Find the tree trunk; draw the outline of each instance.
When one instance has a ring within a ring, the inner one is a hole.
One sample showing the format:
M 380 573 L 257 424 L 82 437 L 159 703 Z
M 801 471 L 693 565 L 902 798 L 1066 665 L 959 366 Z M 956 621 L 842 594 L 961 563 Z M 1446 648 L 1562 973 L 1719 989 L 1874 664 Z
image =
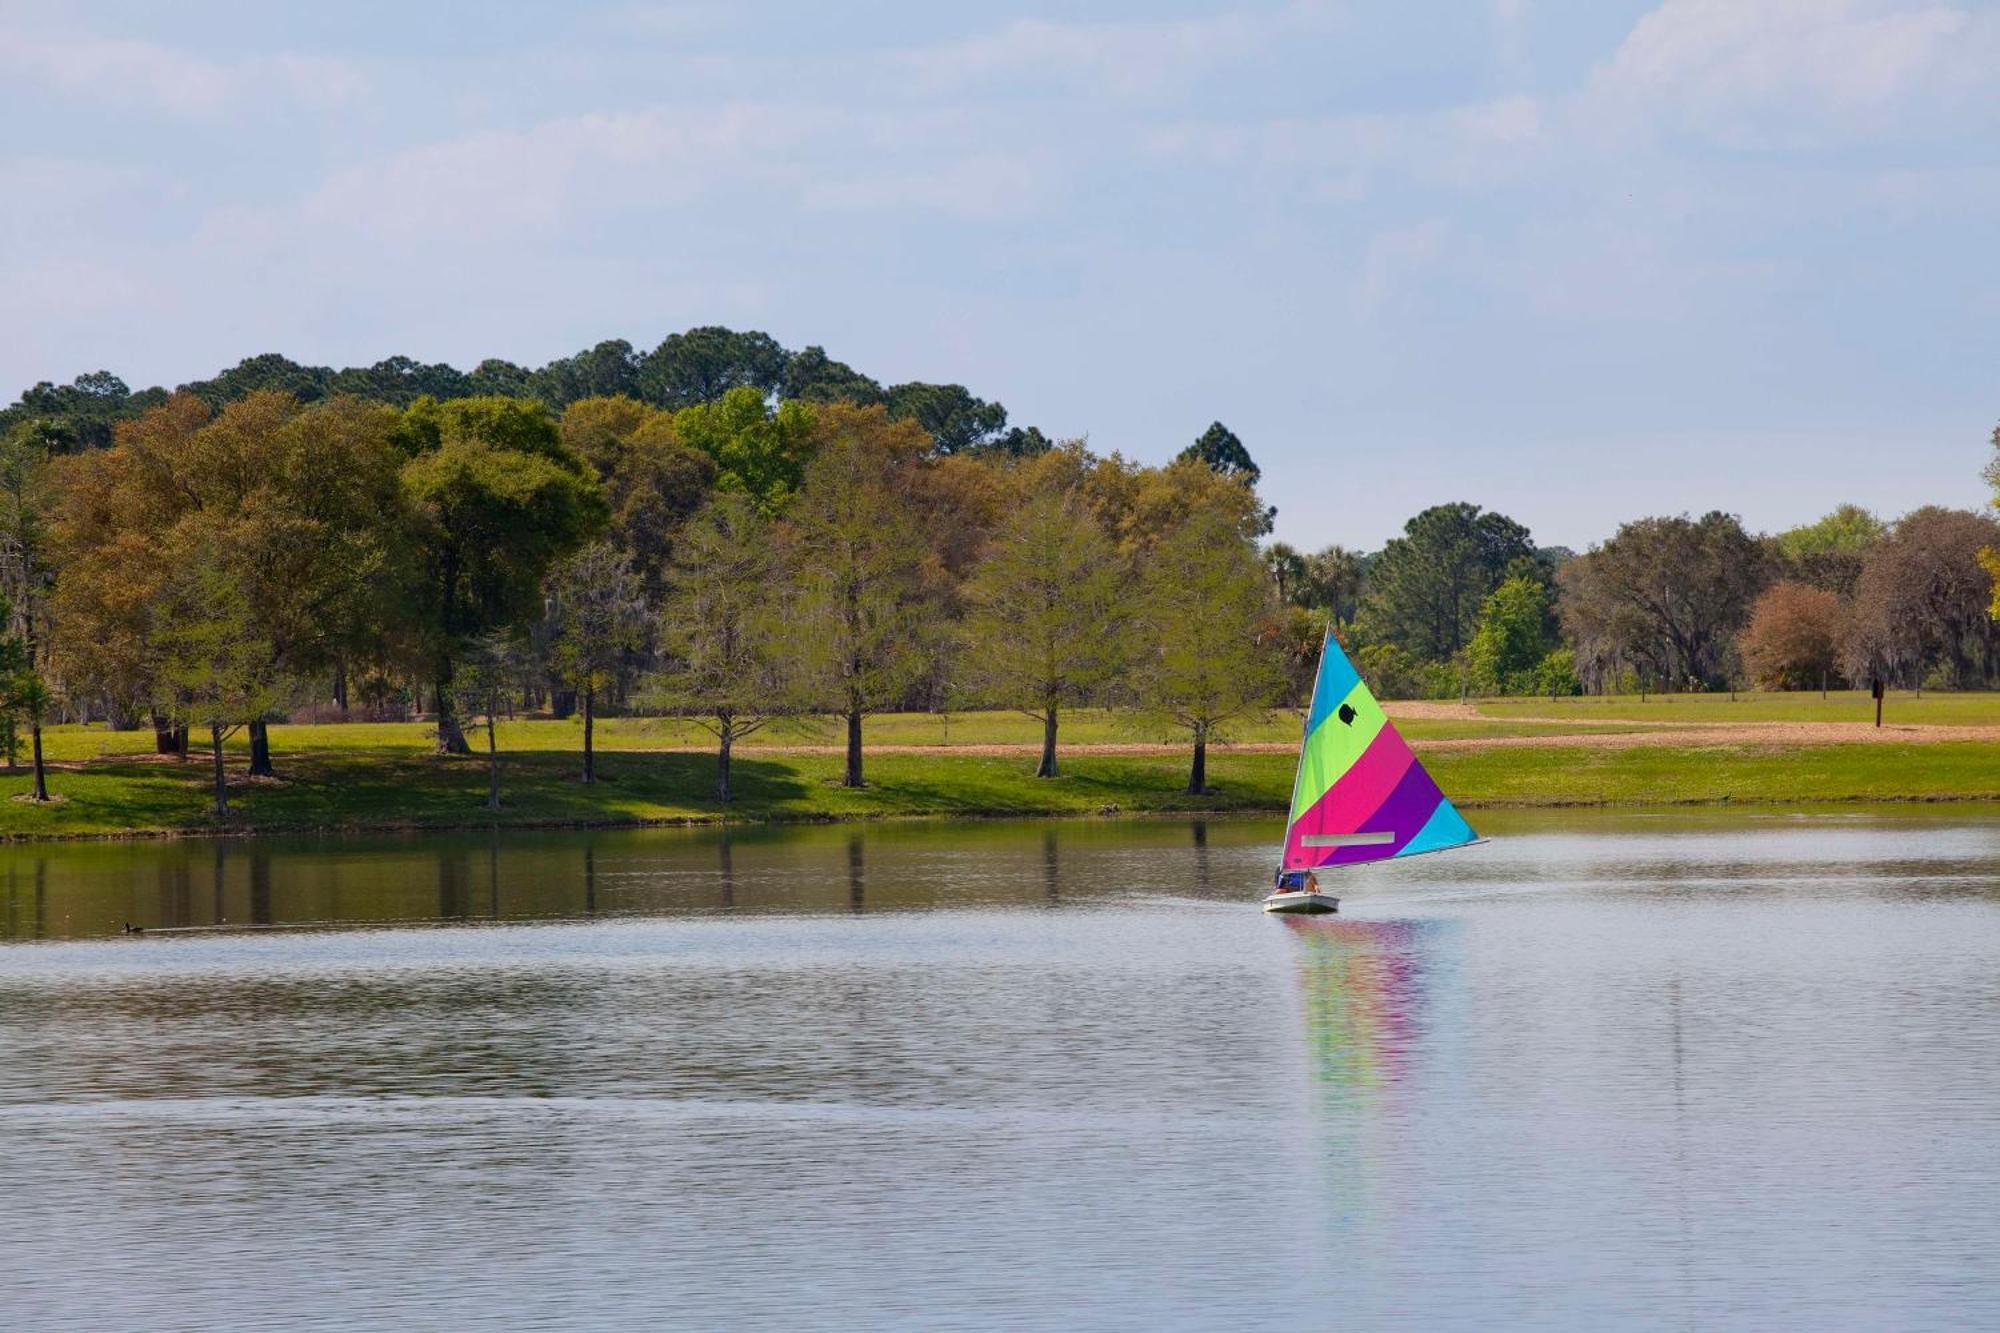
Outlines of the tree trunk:
M 583 728 L 583 768 L 582 781 L 586 784 L 595 783 L 594 758 L 594 687 L 587 682 L 579 697 Z
M 443 755 L 466 755 L 471 752 L 458 719 L 452 689 L 455 665 L 446 659 L 438 664 L 435 679 L 436 725 L 436 753 Z
M 1044 716 L 1044 733 L 1041 759 L 1035 776 L 1039 778 L 1054 778 L 1058 776 L 1057 752 L 1058 710 L 1053 703 L 1048 706 Z
M 214 779 L 214 816 L 219 819 L 228 817 L 229 811 L 223 746 L 224 734 L 223 727 L 219 724 L 211 724 L 211 744 Z
M 349 707 L 348 682 L 345 659 L 336 662 L 333 677 L 333 701 L 344 717 Z
M 1187 789 L 1187 795 L 1207 795 L 1206 776 L 1206 761 L 1207 727 L 1196 727 L 1190 778 Z
M 33 772 L 33 800 L 37 802 L 47 802 L 50 798 L 47 790 L 42 739 L 42 725 L 39 717 L 33 717 L 30 722 Z
M 184 729 L 179 727 L 156 711 L 153 715 L 153 725 L 155 733 L 155 752 L 160 755 L 175 754 L 184 754 L 181 734 Z
M 177 725 L 174 732 L 175 740 L 175 752 L 179 761 L 186 762 L 190 756 L 190 748 L 191 730 L 189 725 L 184 722 Z
M 719 801 L 725 803 L 732 799 L 731 784 L 731 768 L 733 733 L 733 719 L 720 717 L 718 762 L 716 794 Z
M 268 734 L 268 724 L 263 720 L 256 720 L 248 725 L 250 755 L 248 773 L 254 777 L 276 777 L 272 762 Z
M 486 715 L 486 730 L 488 742 L 489 766 L 489 791 L 486 808 L 496 811 L 501 808 L 499 774 L 497 759 L 496 727 L 494 715 L 491 709 L 492 702 L 489 698 L 489 710 Z
M 845 772 L 843 785 L 850 788 L 859 788 L 863 786 L 862 734 L 862 712 L 852 709 L 846 716 L 847 731 Z

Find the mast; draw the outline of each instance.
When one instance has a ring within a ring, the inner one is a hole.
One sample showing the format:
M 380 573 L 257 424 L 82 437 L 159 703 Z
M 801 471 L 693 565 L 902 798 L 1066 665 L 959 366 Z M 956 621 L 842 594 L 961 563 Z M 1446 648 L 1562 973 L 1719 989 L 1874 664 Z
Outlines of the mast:
M 1304 773 L 1306 747 L 1310 737 L 1313 719 L 1317 713 L 1318 695 L 1324 673 L 1323 669 L 1327 642 L 1333 632 L 1332 612 L 1328 611 L 1326 626 L 1322 633 L 1321 653 L 1315 668 L 1313 688 L 1309 695 L 1308 706 L 1301 720 L 1301 738 L 1285 832 L 1281 847 L 1280 877 L 1283 871 L 1283 848 L 1290 844 L 1292 825 L 1296 821 L 1300 807 L 1299 795 Z

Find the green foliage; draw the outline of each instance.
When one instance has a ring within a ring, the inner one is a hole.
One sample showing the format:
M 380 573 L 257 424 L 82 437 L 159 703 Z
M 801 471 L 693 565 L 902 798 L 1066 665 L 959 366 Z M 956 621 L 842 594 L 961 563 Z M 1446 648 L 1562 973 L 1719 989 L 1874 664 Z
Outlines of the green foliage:
M 238 568 L 213 531 L 184 527 L 179 548 L 168 552 L 167 575 L 151 608 L 149 638 L 159 661 L 154 708 L 162 715 L 198 728 L 234 728 L 266 714 L 278 698 L 278 677 L 274 652 Z
M 418 575 L 410 603 L 420 654 L 431 670 L 438 697 L 440 746 L 459 752 L 466 748 L 451 711 L 453 670 L 464 644 L 478 635 L 527 623 L 541 612 L 540 583 L 553 564 L 603 528 L 606 502 L 583 462 L 562 446 L 552 419 L 539 405 L 475 398 L 441 405 L 420 401 L 406 415 L 406 433 L 421 451 L 401 468 L 401 488 L 408 507 Z
M 406 453 L 417 457 L 460 442 L 546 459 L 571 472 L 582 473 L 582 463 L 564 443 L 556 418 L 540 402 L 506 397 L 472 397 L 443 401 L 427 397 L 416 400 L 402 415 L 396 438 Z
M 78 376 L 71 384 L 60 386 L 44 381 L 24 391 L 16 404 L 0 414 L 0 436 L 24 430 L 34 433 L 46 451 L 59 454 L 109 447 L 117 424 L 136 415 L 138 409 L 125 382 L 105 370 Z
M 1870 552 L 1886 534 L 1889 527 L 1866 509 L 1847 503 L 1814 523 L 1787 530 L 1772 539 L 1772 544 L 1791 577 L 1804 584 L 1844 597 L 1851 596 Z
M 1485 600 L 1479 624 L 1466 653 L 1472 687 L 1482 692 L 1507 694 L 1541 692 L 1536 672 L 1552 648 L 1547 625 L 1552 598 L 1546 585 L 1520 574 L 1504 580 Z
M 633 654 L 645 645 L 652 615 L 629 555 L 606 541 L 598 541 L 584 547 L 555 567 L 548 581 L 548 607 L 553 632 L 550 651 L 551 669 L 556 678 L 587 697 L 610 688 Z
M 974 451 L 998 437 L 1007 428 L 1007 413 L 1001 404 L 976 398 L 962 385 L 913 382 L 892 386 L 887 392 L 887 405 L 892 418 L 913 420 L 932 436 L 935 452 L 944 455 Z
M 1454 657 L 1470 640 L 1487 597 L 1522 559 L 1532 561 L 1536 555 L 1526 528 L 1503 516 L 1464 502 L 1431 507 L 1406 523 L 1404 535 L 1388 542 L 1369 568 L 1359 619 L 1369 640 L 1393 642 L 1417 659 L 1440 661 Z
M 600 540 L 585 547 L 556 567 L 547 583 L 550 633 L 549 665 L 553 677 L 578 692 L 584 731 L 583 782 L 595 781 L 594 727 L 598 698 L 617 682 L 636 654 L 645 646 L 652 614 L 629 554 Z
M 773 529 L 747 495 L 722 492 L 684 528 L 668 577 L 671 593 L 660 620 L 661 669 L 649 688 L 648 705 L 698 720 L 719 742 L 716 791 L 720 801 L 733 799 L 730 749 L 794 703 L 793 674 L 783 602 L 771 594 L 778 575 Z
M 1641 519 L 1621 526 L 1612 540 L 1565 565 L 1561 573 L 1563 626 L 1582 669 L 1592 676 L 1629 665 L 1657 684 L 1715 686 L 1724 682 L 1728 655 L 1756 597 L 1771 577 L 1771 562 L 1763 545 L 1744 531 L 1735 516 L 1714 511 L 1697 520 L 1684 516 Z
M 1361 593 L 1365 580 L 1368 561 L 1358 553 L 1335 544 L 1305 558 L 1305 567 L 1295 600 L 1307 607 L 1326 612 L 1337 625 L 1353 624 L 1358 612 Z
M 658 408 L 677 409 L 717 401 L 732 389 L 749 387 L 764 396 L 813 403 L 897 404 L 897 414 L 921 421 L 941 453 L 983 450 L 1024 457 L 1048 448 L 1048 438 L 1032 427 L 1008 430 L 1003 407 L 978 398 L 960 385 L 909 383 L 888 389 L 813 345 L 793 354 L 763 332 L 705 326 L 670 335 L 644 355 L 624 339 L 609 339 L 533 370 L 496 357 L 483 360 L 471 372 L 394 355 L 368 366 L 338 369 L 300 364 L 274 352 L 253 356 L 212 377 L 183 386 L 214 410 L 252 393 L 276 390 L 306 404 L 342 394 L 401 408 L 427 397 L 439 400 L 496 396 L 532 398 L 557 411 L 583 399 L 624 395 Z M 133 392 L 115 375 L 99 370 L 65 385 L 43 382 L 24 391 L 16 403 L 0 412 L 0 435 L 33 420 L 45 434 L 52 452 L 65 453 L 110 447 L 115 427 L 168 400 L 163 388 Z
M 1379 699 L 1403 700 L 1429 697 L 1428 683 L 1424 674 L 1424 664 L 1420 663 L 1404 649 L 1394 643 L 1377 642 L 1361 645 L 1352 655 L 1357 669 Z
M 1271 701 L 1284 686 L 1283 664 L 1272 627 L 1269 582 L 1256 551 L 1226 513 L 1197 512 L 1156 547 L 1142 569 L 1131 678 L 1141 705 L 1189 732 L 1196 746 L 1196 765 L 1189 790 L 1202 791 L 1204 748 L 1226 723 Z
M 1217 420 L 1212 423 L 1197 439 L 1177 456 L 1177 461 L 1192 461 L 1202 463 L 1221 475 L 1240 478 L 1253 488 L 1261 478 L 1261 471 L 1238 436 Z
M 1275 542 L 1263 550 L 1263 560 L 1279 603 L 1287 605 L 1307 605 L 1305 598 L 1308 592 L 1308 563 L 1306 558 L 1288 543 Z
M 852 720 L 893 706 L 923 674 L 926 662 L 922 621 L 927 610 L 926 544 L 895 489 L 894 461 L 887 452 L 859 435 L 844 434 L 829 440 L 809 465 L 804 486 L 792 514 L 795 536 L 790 563 L 796 598 L 794 628 L 801 672 L 809 693 Z M 848 785 L 861 784 L 858 730 L 850 734 Z
M 553 361 L 528 377 L 528 393 L 551 408 L 560 409 L 575 401 L 589 397 L 636 396 L 640 393 L 638 358 L 630 343 L 622 339 L 610 339 L 571 357 Z
M 822 346 L 810 345 L 790 356 L 785 368 L 781 397 L 811 402 L 847 401 L 861 406 L 886 403 L 886 394 L 878 382 L 854 370 L 846 364 L 829 358 Z
M 461 440 L 408 462 L 401 471 L 402 486 L 417 515 L 416 535 L 427 578 L 421 596 L 427 600 L 432 629 L 449 639 L 460 639 L 521 621 L 539 610 L 540 579 L 549 567 L 603 522 L 603 499 L 593 483 L 547 458 Z
M 1781 554 L 1791 561 L 1803 562 L 1813 557 L 1835 553 L 1863 555 L 1887 532 L 1887 525 L 1865 508 L 1852 504 L 1844 504 L 1813 523 L 1795 527 L 1778 534 L 1774 540 Z
M 964 592 L 971 609 L 965 621 L 964 687 L 976 698 L 1033 712 L 1045 720 L 1046 730 L 1041 776 L 1056 776 L 1055 746 L 1058 709 L 1081 701 L 1119 669 L 1124 657 L 1124 582 L 1116 551 L 1089 510 L 1074 493 L 1043 490 L 1032 494 L 1003 521 Z
M 664 572 L 678 529 L 704 502 L 717 483 L 717 464 L 708 454 L 682 444 L 672 415 L 627 396 L 578 400 L 564 411 L 559 428 L 565 445 L 588 462 L 605 487 L 610 510 L 609 539 L 630 554 L 650 597 L 657 599 L 664 591 Z
M 704 326 L 669 336 L 637 366 L 637 393 L 647 401 L 674 410 L 717 401 L 738 388 L 748 388 L 763 397 L 777 394 L 786 383 L 790 354 L 767 334 L 754 331 L 738 332 L 719 326 Z
M 1582 694 L 1582 686 L 1576 671 L 1574 651 L 1566 647 L 1557 647 L 1548 652 L 1535 669 L 1532 683 L 1535 693 L 1554 698 Z
M 716 489 L 748 494 L 769 514 L 781 509 L 801 485 L 814 442 L 815 411 L 805 403 L 789 401 L 773 407 L 759 389 L 747 386 L 730 389 L 716 401 L 688 407 L 674 416 L 674 429 L 681 443 L 708 456 L 716 466 Z

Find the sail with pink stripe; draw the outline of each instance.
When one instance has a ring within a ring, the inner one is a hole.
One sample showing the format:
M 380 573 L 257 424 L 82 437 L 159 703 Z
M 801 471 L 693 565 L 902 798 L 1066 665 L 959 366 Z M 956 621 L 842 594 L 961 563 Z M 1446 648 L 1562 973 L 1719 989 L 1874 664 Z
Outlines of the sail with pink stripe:
M 1284 846 L 1283 869 L 1298 870 L 1386 859 L 1454 847 L 1477 841 L 1477 835 L 1431 778 L 1365 685 L 1338 642 L 1330 635 L 1326 638 L 1307 721 Z

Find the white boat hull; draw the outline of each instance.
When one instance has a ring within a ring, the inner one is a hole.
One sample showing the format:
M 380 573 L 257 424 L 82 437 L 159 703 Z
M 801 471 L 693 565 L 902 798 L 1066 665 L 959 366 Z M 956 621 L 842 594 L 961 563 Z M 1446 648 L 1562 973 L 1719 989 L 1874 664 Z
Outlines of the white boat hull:
M 1321 914 L 1337 912 L 1339 899 L 1332 895 L 1302 890 L 1275 892 L 1262 901 L 1263 910 L 1270 913 Z

